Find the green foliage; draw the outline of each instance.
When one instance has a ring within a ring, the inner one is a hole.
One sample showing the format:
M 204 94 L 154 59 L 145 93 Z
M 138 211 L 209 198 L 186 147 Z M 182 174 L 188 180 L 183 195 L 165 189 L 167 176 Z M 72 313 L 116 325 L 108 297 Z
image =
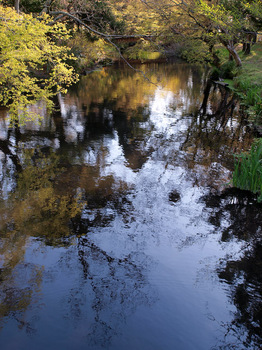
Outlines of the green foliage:
M 156 49 L 155 45 L 154 45 L 149 41 L 142 38 L 136 44 L 130 47 L 125 50 L 125 57 L 136 60 L 137 59 L 142 61 L 147 60 L 152 60 L 157 59 L 161 57 L 161 52 L 157 52 Z
M 259 86 L 255 86 L 253 85 L 248 81 L 240 81 L 238 85 L 238 88 L 242 91 L 244 91 L 241 94 L 242 99 L 242 103 L 243 103 L 247 106 L 254 105 L 260 102 L 261 102 L 261 98 L 259 95 L 259 93 L 261 89 Z
M 46 14 L 40 18 L 35 18 L 31 15 L 19 15 L 12 9 L 8 7 L 6 8 L 0 5 L 0 104 L 9 108 L 9 113 L 12 124 L 17 123 L 22 124 L 29 120 L 35 119 L 41 116 L 31 108 L 39 102 L 44 102 L 49 109 L 53 107 L 52 98 L 57 92 L 66 92 L 66 88 L 76 81 L 77 77 L 74 72 L 72 67 L 67 64 L 68 59 L 74 59 L 66 46 L 59 45 L 69 38 L 69 33 L 64 24 L 60 23 L 52 26 L 49 25 L 50 19 Z
M 69 13 L 73 15 L 84 23 L 90 26 L 94 29 L 100 32 L 107 33 L 113 32 L 118 34 L 122 33 L 125 27 L 123 19 L 121 18 L 118 19 L 114 14 L 113 9 L 109 0 L 67 0 L 63 1 L 57 0 L 52 3 L 52 11 L 61 10 Z M 35 1 L 33 0 L 23 0 L 26 1 Z
M 215 81 L 219 80 L 220 76 L 220 71 L 218 67 L 214 67 L 211 72 L 210 75 L 210 79 L 214 81 Z
M 238 69 L 235 62 L 233 61 L 228 61 L 226 62 L 220 66 L 220 77 L 226 79 L 232 79 L 237 76 L 238 70 Z
M 42 11 L 45 1 L 43 0 L 20 0 L 20 8 L 21 8 L 23 12 L 28 13 L 39 13 Z
M 183 34 L 185 38 L 194 38 L 205 42 L 209 51 L 212 52 L 215 45 L 219 43 L 223 45 L 233 56 L 238 66 L 241 66 L 241 61 L 235 49 L 236 43 L 240 41 L 243 26 L 245 21 L 237 14 L 230 10 L 230 7 L 226 8 L 221 2 L 214 2 L 203 0 L 188 0 L 178 3 L 177 1 L 176 11 L 177 13 L 181 12 L 180 17 L 179 26 L 177 30 Z M 216 62 L 217 57 L 213 56 Z
M 146 1 L 136 0 L 112 0 L 111 3 L 112 12 L 113 12 L 118 20 L 124 21 L 125 25 L 125 32 L 128 34 L 159 34 L 163 29 L 167 27 L 167 23 L 163 23 L 161 16 L 155 7 L 155 1 L 153 0 L 150 4 Z
M 217 48 L 216 53 L 218 56 L 221 63 L 222 64 L 226 63 L 228 60 L 229 54 L 227 49 L 223 46 L 219 45 Z
M 206 35 L 211 37 L 214 36 L 218 37 L 220 41 L 232 40 L 239 36 L 243 27 L 243 22 L 241 14 L 239 11 L 235 11 L 235 7 L 225 7 L 221 1 L 217 4 L 211 4 L 203 0 L 198 0 L 200 1 L 195 2 L 196 6 L 195 11 L 197 11 L 197 15 L 200 19 L 202 15 L 202 22 L 206 21 L 210 29 L 206 31 Z
M 238 76 L 234 81 L 234 89 L 236 93 L 240 98 L 241 100 L 241 104 L 245 106 L 247 110 L 248 115 L 250 116 L 253 121 L 259 124 L 262 114 L 262 87 L 259 85 L 253 83 L 250 79 L 251 78 L 247 78 L 240 76 Z
M 80 32 L 75 32 L 73 36 L 68 40 L 67 45 L 71 48 L 72 52 L 77 59 L 75 62 L 76 69 L 81 72 L 85 71 L 88 68 L 103 62 L 111 60 L 111 61 L 119 57 L 118 53 L 114 47 L 101 38 L 95 40 L 91 40 L 86 37 L 86 33 L 82 31 L 78 31 Z
M 181 49 L 181 57 L 191 63 L 197 63 L 210 62 L 212 59 L 211 55 L 208 49 L 208 47 L 206 43 L 200 40 L 196 40 L 188 38 L 184 40 Z
M 258 139 L 253 144 L 249 153 L 243 153 L 237 156 L 236 155 L 235 168 L 233 174 L 233 184 L 234 186 L 244 190 L 249 190 L 258 195 L 258 201 L 262 203 L 262 139 Z
M 262 122 L 262 73 L 261 69 L 262 59 L 262 47 L 261 43 L 256 43 L 253 47 L 250 55 L 246 56 L 243 55 L 243 64 L 242 68 L 237 70 L 237 75 L 231 82 L 230 86 L 234 92 L 239 96 L 241 105 L 245 107 L 246 114 L 248 115 L 249 119 L 257 125 L 260 130 Z
M 117 33 L 122 33 L 124 29 L 125 25 L 123 20 L 121 19 L 117 19 L 112 10 L 112 8 L 108 2 L 104 0 L 88 0 L 90 1 L 86 2 L 88 9 L 91 9 L 93 14 L 92 23 L 93 25 L 97 26 L 97 28 L 103 29 L 105 30 L 112 29 Z
M 228 52 L 226 49 L 219 47 L 219 49 L 215 51 L 219 59 L 220 65 L 213 68 L 212 72 L 211 73 L 211 79 L 216 80 L 220 78 L 225 79 L 234 79 L 240 72 L 240 68 L 236 66 L 236 65 L 235 61 L 229 61 L 228 58 Z M 230 80 L 228 83 L 230 84 Z
M 242 6 L 243 10 L 243 13 L 246 13 L 250 19 L 254 29 L 261 29 L 262 25 L 262 1 L 260 0 L 252 0 L 250 1 L 238 1 L 240 6 L 238 7 L 241 8 Z

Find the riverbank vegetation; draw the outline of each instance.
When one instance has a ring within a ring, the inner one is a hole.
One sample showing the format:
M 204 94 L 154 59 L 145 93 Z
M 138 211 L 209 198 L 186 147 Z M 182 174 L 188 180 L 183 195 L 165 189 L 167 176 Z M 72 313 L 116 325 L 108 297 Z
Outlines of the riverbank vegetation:
M 167 56 L 179 57 L 189 62 L 209 64 L 215 66 L 216 79 L 232 79 L 227 82 L 232 90 L 238 95 L 250 121 L 255 124 L 258 131 L 262 132 L 262 76 L 260 67 L 262 62 L 262 44 L 257 42 L 258 33 L 262 28 L 262 0 L 241 1 L 237 0 L 214 0 L 210 1 L 200 0 L 87 0 L 73 0 L 69 1 L 51 0 L 1 0 L 0 8 L 0 104 L 8 108 L 12 124 L 22 124 L 29 120 L 38 118 L 39 114 L 34 106 L 44 106 L 50 109 L 54 106 L 53 99 L 58 93 L 66 91 L 67 87 L 76 82 L 79 74 L 84 74 L 98 65 L 104 65 L 119 59 L 124 60 L 129 66 L 135 59 L 140 61 L 157 60 Z
M 39 29 L 43 23 L 51 29 L 42 33 L 44 37 L 61 47 L 70 49 L 75 58 L 70 56 L 69 62 L 81 75 L 98 64 L 105 64 L 120 58 L 128 60 L 138 60 L 142 61 L 171 56 L 179 57 L 191 62 L 211 63 L 218 67 L 222 64 L 218 51 L 218 46 L 222 46 L 227 53 L 227 59 L 232 59 L 237 67 L 242 67 L 242 58 L 237 49 L 241 43 L 245 55 L 252 53 L 252 44 L 256 41 L 257 33 L 262 27 L 262 7 L 261 0 L 244 1 L 234 0 L 209 1 L 201 0 L 150 0 L 135 0 L 131 1 L 123 0 L 74 0 L 70 1 L 50 0 L 4 0 L 0 1 L 1 9 L 1 36 L 6 35 L 5 21 L 10 23 L 19 19 L 20 36 L 23 45 L 28 45 L 33 38 L 28 37 L 28 31 L 21 27 L 20 24 L 30 21 L 28 16 L 32 16 L 32 24 L 39 23 Z M 68 32 L 59 38 L 50 32 L 63 25 Z M 35 75 L 34 66 L 27 75 Z M 11 12 L 14 6 L 16 10 L 17 19 Z M 28 59 L 21 56 L 20 61 L 25 63 Z M 2 47 L 0 55 L 4 58 L 5 54 Z M 8 45 L 16 50 L 16 44 Z M 23 44 L 23 37 L 27 37 L 27 41 Z M 50 16 L 43 19 L 43 14 Z M 38 66 L 38 70 L 46 71 Z M 17 28 L 12 31 L 17 33 Z
M 231 61 L 231 65 L 228 61 L 221 66 L 220 74 L 226 78 L 232 78 L 223 80 L 228 84 L 230 89 L 237 95 L 243 108 L 248 123 L 253 126 L 258 137 L 254 142 L 249 152 L 246 152 L 236 155 L 234 172 L 233 173 L 233 186 L 241 189 L 248 190 L 256 194 L 259 202 L 262 202 L 262 145 L 261 141 L 262 129 L 262 73 L 261 69 L 262 61 L 262 44 L 259 42 L 252 46 L 251 52 L 247 55 L 239 47 L 239 55 L 242 61 L 242 66 L 239 70 Z
M 249 190 L 258 195 L 258 201 L 262 203 L 262 180 L 261 182 L 262 174 L 262 139 L 257 139 L 253 144 L 249 153 L 242 153 L 236 157 L 236 164 L 235 169 L 233 175 L 233 184 L 234 186 L 244 190 Z
M 246 112 L 249 118 L 256 126 L 260 132 L 262 131 L 261 127 L 262 123 L 262 73 L 261 69 L 262 61 L 262 43 L 258 43 L 255 45 L 253 45 L 251 53 L 248 55 L 243 57 L 243 66 L 237 76 L 234 80 L 233 87 L 235 91 L 239 96 L 243 104 L 246 108 Z
M 9 112 L 11 120 L 11 124 L 22 124 L 27 121 L 37 118 L 38 114 L 35 109 L 30 109 L 29 106 L 35 106 L 39 103 L 44 103 L 49 110 L 53 105 L 53 97 L 60 92 L 66 92 L 66 88 L 76 81 L 77 77 L 72 67 L 68 64 L 68 60 L 74 60 L 66 45 L 57 44 L 65 42 L 68 38 L 69 32 L 64 23 L 58 23 L 54 26 L 49 26 L 50 18 L 45 14 L 38 18 L 33 17 L 31 14 L 26 14 L 20 15 L 11 8 L 0 6 L 0 17 L 5 19 L 1 21 L 0 30 L 0 103 L 9 108 Z

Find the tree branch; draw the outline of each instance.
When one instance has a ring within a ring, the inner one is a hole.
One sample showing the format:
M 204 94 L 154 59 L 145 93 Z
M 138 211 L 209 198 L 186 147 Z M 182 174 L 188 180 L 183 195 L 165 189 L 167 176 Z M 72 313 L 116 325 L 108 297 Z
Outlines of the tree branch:
M 138 72 L 143 75 L 145 79 L 155 85 L 145 74 L 144 72 L 133 67 L 124 57 L 121 52 L 119 47 L 114 43 L 111 41 L 114 39 L 125 38 L 131 38 L 129 37 L 138 38 L 148 38 L 152 36 L 146 35 L 135 35 L 131 36 L 121 35 L 113 35 L 105 34 L 96 30 L 92 28 L 88 25 L 75 16 L 69 13 L 62 11 L 57 11 L 53 12 L 50 12 L 50 15 L 54 15 L 58 17 L 48 24 L 52 25 L 58 21 L 62 17 L 66 16 L 73 19 L 73 20 L 77 22 L 86 28 L 93 33 L 103 38 L 113 46 L 115 47 L 119 54 L 119 55 L 124 62 L 132 69 Z
M 148 39 L 152 38 L 152 35 L 146 35 L 148 34 L 142 35 L 143 34 L 131 35 L 109 34 L 106 34 L 98 31 L 94 29 L 81 20 L 76 16 L 64 11 L 52 11 L 48 13 L 51 15 L 56 16 L 57 16 L 53 21 L 49 23 L 49 25 L 53 25 L 55 23 L 63 17 L 66 16 L 73 19 L 73 20 L 77 22 L 95 34 L 100 36 L 104 38 L 118 39 L 125 38 L 141 38 Z

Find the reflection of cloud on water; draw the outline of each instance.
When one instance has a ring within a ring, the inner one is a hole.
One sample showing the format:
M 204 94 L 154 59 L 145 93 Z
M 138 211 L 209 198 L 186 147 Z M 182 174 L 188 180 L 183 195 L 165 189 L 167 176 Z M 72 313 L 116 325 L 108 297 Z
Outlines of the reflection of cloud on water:
M 59 99 L 60 103 L 61 117 L 63 118 L 64 122 L 64 130 L 66 142 L 75 142 L 79 139 L 83 138 L 83 135 L 85 131 L 85 129 L 84 125 L 85 121 L 83 117 L 83 113 L 79 110 L 77 106 L 72 104 L 70 105 L 66 105 L 62 96 L 61 95 Z
M 154 339 L 155 348 L 173 349 L 175 344 L 191 344 L 205 339 L 209 345 L 220 326 L 207 325 L 203 309 L 204 302 L 211 304 L 204 308 L 211 320 L 227 320 L 231 318 L 227 292 L 215 273 L 217 259 L 226 255 L 223 244 L 218 244 L 219 229 L 225 228 L 228 222 L 225 218 L 220 224 L 216 234 L 211 234 L 223 213 L 217 207 L 212 216 L 205 206 L 209 203 L 199 200 L 208 191 L 207 186 L 223 180 L 228 168 L 223 159 L 218 158 L 222 151 L 232 145 L 232 134 L 236 145 L 242 137 L 241 126 L 232 119 L 221 121 L 211 116 L 207 117 L 192 114 L 200 95 L 199 84 L 195 90 L 193 76 L 188 70 L 185 76 L 180 70 L 181 79 L 173 79 L 174 89 L 159 89 L 143 87 L 147 94 L 146 101 L 136 86 L 136 101 L 130 98 L 130 78 L 124 89 L 120 86 L 119 79 L 115 79 L 113 91 L 102 81 L 106 94 L 91 91 L 95 99 L 90 99 L 88 85 L 80 89 L 77 95 L 67 96 L 62 102 L 62 116 L 56 114 L 50 124 L 50 130 L 40 134 L 40 129 L 26 135 L 23 145 L 30 148 L 37 142 L 42 146 L 56 149 L 56 153 L 66 168 L 56 182 L 58 193 L 82 193 L 87 203 L 80 217 L 71 220 L 70 227 L 73 239 L 63 239 L 60 248 L 45 247 L 43 252 L 39 242 L 34 242 L 38 253 L 30 256 L 31 247 L 27 247 L 27 259 L 37 266 L 44 265 L 46 269 L 42 279 L 44 308 L 40 311 L 35 326 L 42 338 L 51 340 L 56 348 L 96 349 L 113 347 L 114 342 L 121 341 L 121 333 L 130 338 L 137 334 L 144 339 L 143 329 L 147 327 L 150 340 L 147 345 Z M 118 105 L 111 97 L 115 87 L 122 98 Z M 194 334 L 194 326 L 199 326 L 198 334 Z M 41 238 L 50 245 L 55 243 L 49 240 Z M 56 338 L 65 346 L 57 346 Z M 33 311 L 27 316 L 32 319 Z M 189 101 L 194 107 L 190 110 Z
M 170 114 L 169 106 L 174 103 L 175 99 L 175 95 L 172 91 L 164 90 L 160 88 L 157 88 L 153 96 L 149 107 L 150 113 L 159 117 Z

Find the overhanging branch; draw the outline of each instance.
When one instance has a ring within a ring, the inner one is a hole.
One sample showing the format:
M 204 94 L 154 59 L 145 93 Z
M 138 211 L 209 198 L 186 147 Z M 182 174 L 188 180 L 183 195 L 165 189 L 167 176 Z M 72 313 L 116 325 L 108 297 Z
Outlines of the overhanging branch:
M 133 67 L 124 57 L 121 52 L 119 47 L 114 43 L 112 41 L 113 39 L 126 38 L 131 38 L 129 37 L 138 38 L 150 38 L 153 36 L 145 35 L 135 35 L 131 36 L 123 35 L 112 35 L 103 33 L 96 30 L 91 27 L 85 23 L 77 17 L 67 12 L 61 11 L 55 11 L 49 13 L 50 15 L 57 16 L 53 21 L 49 23 L 49 25 L 53 25 L 55 23 L 63 17 L 67 17 L 71 18 L 76 22 L 83 26 L 93 33 L 101 37 L 113 46 L 115 47 L 119 54 L 119 55 L 124 62 L 132 69 L 138 72 L 143 75 L 145 79 L 152 83 L 150 79 L 146 76 L 144 72 Z

